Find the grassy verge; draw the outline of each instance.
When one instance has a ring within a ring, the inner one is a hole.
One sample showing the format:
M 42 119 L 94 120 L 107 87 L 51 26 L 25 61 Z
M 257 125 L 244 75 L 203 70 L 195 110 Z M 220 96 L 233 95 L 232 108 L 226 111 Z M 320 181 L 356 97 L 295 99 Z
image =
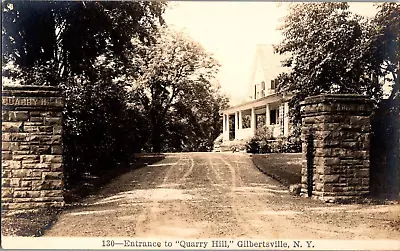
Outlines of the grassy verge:
M 267 154 L 256 154 L 252 155 L 252 160 L 255 165 L 260 171 L 269 176 L 277 180 L 285 186 L 289 186 L 293 184 L 297 184 L 301 182 L 301 153 L 271 153 Z
M 87 196 L 92 194 L 96 192 L 100 187 L 123 174 L 132 170 L 137 169 L 156 162 L 161 161 L 165 157 L 161 154 L 153 155 L 147 154 L 136 155 L 135 161 L 127 168 L 117 168 L 99 173 L 97 176 L 88 176 L 86 177 L 69 189 L 65 191 L 64 196 L 65 201 L 67 204 L 71 203 L 78 202 Z

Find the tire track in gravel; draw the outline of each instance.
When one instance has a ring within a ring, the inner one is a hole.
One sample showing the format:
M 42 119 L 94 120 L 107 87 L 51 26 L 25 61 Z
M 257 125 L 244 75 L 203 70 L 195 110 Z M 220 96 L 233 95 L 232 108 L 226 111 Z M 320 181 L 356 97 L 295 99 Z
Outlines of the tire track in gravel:
M 169 210 L 167 210 L 168 214 L 179 212 L 186 212 L 184 207 L 188 207 L 183 203 L 178 202 L 173 204 L 167 201 L 163 203 L 159 200 L 153 199 L 149 204 L 142 212 L 139 216 L 138 227 L 137 235 L 143 235 L 150 230 L 151 224 L 157 222 L 159 223 L 163 221 L 160 212 L 164 210 L 160 206 L 161 202 L 165 206 L 169 203 Z M 166 173 L 162 183 L 158 187 L 157 189 L 174 189 L 175 186 L 185 189 L 184 183 L 185 183 L 187 177 L 193 172 L 194 166 L 194 160 L 192 155 L 184 156 L 180 155 L 179 159 L 174 163 L 171 166 Z M 191 164 L 187 169 L 185 168 L 187 163 L 182 160 L 189 160 Z M 181 171 L 185 172 L 181 175 Z M 179 207 L 177 211 L 176 207 Z M 182 204 L 184 205 L 182 208 Z
M 282 224 L 282 219 L 279 220 L 279 223 L 276 219 L 276 217 L 268 217 L 267 221 L 263 220 L 258 216 L 258 221 L 268 222 L 268 227 L 273 231 L 271 231 L 274 238 L 279 238 L 279 233 L 283 231 L 283 227 L 289 224 Z M 230 170 L 236 170 L 238 179 L 238 183 L 240 187 L 246 187 L 246 185 L 241 174 L 241 168 L 239 168 L 239 158 L 245 159 L 245 156 L 241 156 L 235 155 L 235 161 L 236 165 L 234 166 L 224 159 L 222 159 L 224 163 L 228 166 Z M 251 194 L 250 197 L 255 196 L 256 198 L 251 200 L 247 197 L 246 199 L 242 200 L 243 204 L 251 204 L 244 207 L 249 209 L 260 208 L 264 208 L 266 207 L 265 203 L 262 203 L 263 200 L 258 197 L 269 196 L 265 195 L 260 196 L 255 194 Z M 252 231 L 250 232 L 253 236 L 255 233 L 259 233 L 259 228 L 255 223 L 254 225 L 254 220 L 249 221 L 243 220 L 251 227 Z M 250 169 L 249 165 L 253 163 L 248 163 L 244 162 L 245 164 L 242 168 Z M 255 169 L 253 170 L 246 170 L 248 174 L 252 171 L 256 171 Z M 252 212 L 252 217 L 256 217 L 258 215 Z M 251 201 L 252 203 L 248 203 Z M 245 219 L 245 217 L 242 218 Z
M 178 184 L 182 182 L 185 179 L 193 172 L 194 166 L 194 160 L 193 156 L 190 156 L 189 159 L 191 163 L 190 167 L 189 168 L 183 175 L 176 183 Z
M 152 200 L 147 203 L 143 203 L 143 207 L 140 213 L 137 217 L 135 231 L 135 235 L 143 235 L 149 230 L 148 227 L 149 226 L 151 222 L 155 222 L 157 219 L 155 215 L 157 215 L 157 208 L 159 208 L 159 201 L 151 198 L 149 199 Z M 162 182 L 156 189 L 164 188 L 168 183 L 167 182 L 171 175 L 171 173 L 182 159 L 182 157 L 178 157 L 180 158 L 174 163 L 171 163 L 171 165 L 168 169 Z M 173 157 L 167 156 L 166 155 L 166 159 L 173 159 Z
M 231 175 L 232 185 L 231 189 L 232 199 L 232 209 L 241 227 L 244 231 L 240 234 L 243 236 L 244 235 L 251 235 L 253 232 L 249 226 L 248 222 L 245 219 L 242 215 L 241 216 L 240 210 L 237 205 L 243 205 L 246 200 L 238 200 L 237 191 L 236 193 L 237 183 L 239 183 L 241 187 L 243 184 L 240 179 L 232 165 L 227 162 L 223 157 L 218 158 L 225 164 L 224 166 L 228 167 L 229 171 Z
M 235 221 L 237 222 L 240 227 L 238 227 L 238 231 L 242 231 L 239 236 L 242 236 L 247 234 L 251 232 L 245 221 L 243 221 L 243 217 L 240 215 L 239 210 L 237 206 L 239 204 L 240 206 L 240 203 L 238 202 L 235 190 L 237 186 L 236 182 L 237 176 L 235 170 L 230 167 L 229 165 L 227 166 L 229 170 L 230 178 L 230 182 L 224 182 L 224 181 L 214 167 L 214 165 L 210 161 L 211 166 L 210 166 L 213 171 L 216 175 L 217 179 L 217 183 L 218 182 L 226 187 L 226 189 L 230 191 L 231 196 L 230 197 L 231 202 L 230 205 L 231 210 L 234 216 Z M 217 159 L 221 162 L 225 162 L 225 161 L 220 155 Z M 219 185 L 217 189 L 218 190 L 222 191 L 221 187 Z M 220 169 L 224 166 L 223 165 L 219 165 L 219 169 Z
M 223 196 L 220 195 L 226 193 L 227 189 L 229 192 L 229 184 L 225 182 L 224 181 L 221 177 L 219 173 L 215 168 L 214 163 L 213 165 L 213 160 L 217 158 L 211 158 L 214 156 L 209 156 L 208 158 L 207 173 L 207 179 L 209 180 L 210 184 L 210 188 L 215 190 L 214 191 L 218 194 L 213 195 L 220 198 L 218 202 L 214 202 L 217 204 L 214 208 L 220 208 L 222 203 L 224 205 L 228 205 L 231 210 L 231 206 L 229 202 L 227 201 L 231 200 L 225 196 L 221 197 Z M 217 232 L 217 236 L 224 234 L 226 235 L 225 229 L 220 229 L 221 227 L 218 222 L 217 224 L 213 224 L 211 227 L 213 232 L 215 232 L 215 230 L 219 230 L 219 232 Z M 235 212 L 232 210 L 228 211 L 233 214 L 233 220 L 236 221 Z M 210 196 L 209 201 L 213 201 L 212 199 L 212 195 L 211 190 L 208 196 Z M 214 216 L 214 212 L 216 211 L 213 211 L 210 217 L 213 218 Z M 208 209 L 206 209 L 208 214 L 209 207 Z M 230 230 L 232 231 L 232 227 Z M 235 226 L 237 226 L 236 223 Z M 213 173 L 214 175 L 211 174 Z

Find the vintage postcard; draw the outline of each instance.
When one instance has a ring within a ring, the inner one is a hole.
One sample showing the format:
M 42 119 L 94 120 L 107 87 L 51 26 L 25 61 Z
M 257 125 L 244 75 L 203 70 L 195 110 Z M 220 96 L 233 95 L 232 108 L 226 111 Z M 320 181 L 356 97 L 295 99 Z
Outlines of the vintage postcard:
M 2 247 L 6 249 L 56 249 L 253 250 L 400 250 L 400 239 L 399 54 L 399 2 L 313 2 L 187 1 L 23 1 L 3 0 L 2 5 L 3 62 L 2 71 Z

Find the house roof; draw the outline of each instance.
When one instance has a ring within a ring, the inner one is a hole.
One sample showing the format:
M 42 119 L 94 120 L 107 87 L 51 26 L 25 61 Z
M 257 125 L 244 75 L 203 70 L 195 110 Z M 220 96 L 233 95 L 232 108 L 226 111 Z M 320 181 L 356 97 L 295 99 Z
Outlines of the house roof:
M 256 47 L 254 60 L 251 73 L 249 86 L 252 90 L 256 73 L 258 66 L 261 68 L 265 79 L 270 79 L 275 77 L 279 75 L 279 74 L 288 69 L 285 67 L 281 67 L 281 61 L 287 58 L 287 55 L 281 55 L 274 52 L 273 44 L 257 44 Z

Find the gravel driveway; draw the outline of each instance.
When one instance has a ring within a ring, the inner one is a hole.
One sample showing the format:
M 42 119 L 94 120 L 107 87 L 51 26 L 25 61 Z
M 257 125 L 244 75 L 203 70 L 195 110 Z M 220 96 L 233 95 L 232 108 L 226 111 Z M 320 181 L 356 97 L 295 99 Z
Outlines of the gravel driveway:
M 400 205 L 347 205 L 327 204 L 314 200 L 292 196 L 287 190 L 276 181 L 266 176 L 256 169 L 248 155 L 239 153 L 181 153 L 177 154 L 167 154 L 165 159 L 152 165 L 134 170 L 121 176 L 104 187 L 95 195 L 88 198 L 79 205 L 65 210 L 51 229 L 46 232 L 44 236 L 80 236 L 95 237 L 112 236 L 182 238 L 232 238 L 239 237 L 287 239 L 299 238 L 322 239 L 398 239 L 400 235 Z

